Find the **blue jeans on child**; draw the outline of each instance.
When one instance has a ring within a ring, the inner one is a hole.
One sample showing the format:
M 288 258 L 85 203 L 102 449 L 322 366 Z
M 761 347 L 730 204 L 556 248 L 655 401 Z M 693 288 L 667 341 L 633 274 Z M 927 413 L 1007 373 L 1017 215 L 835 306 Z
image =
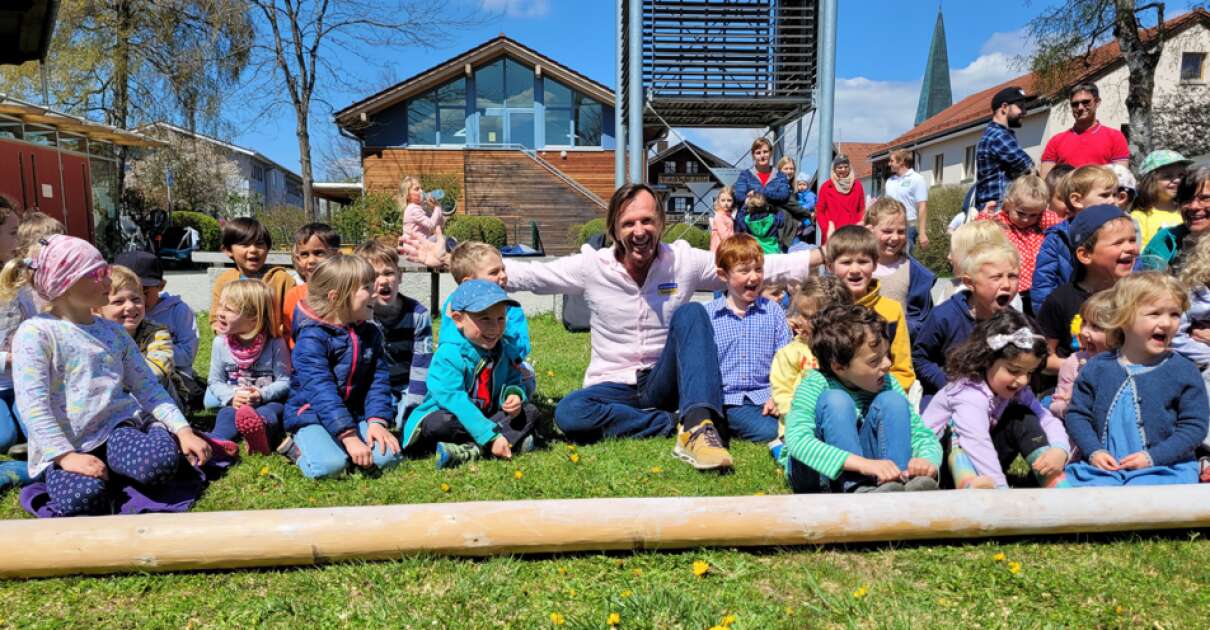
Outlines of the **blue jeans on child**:
M 152 425 L 145 430 L 128 425 L 123 425 L 113 430 L 105 444 L 89 453 L 106 463 L 110 476 L 119 475 L 146 486 L 156 486 L 172 480 L 182 459 L 176 438 L 161 425 Z M 59 516 L 106 513 L 109 499 L 107 488 L 111 481 L 65 471 L 56 464 L 47 470 L 45 477 L 50 509 Z
M 271 402 L 255 407 L 257 413 L 264 422 L 271 449 L 280 441 L 282 434 L 282 416 L 284 407 L 281 403 Z M 216 438 L 229 441 L 234 441 L 240 436 L 236 426 L 236 409 L 230 406 L 226 406 L 219 410 L 211 435 Z
M 12 446 L 25 441 L 24 431 L 16 412 L 13 389 L 0 390 L 0 453 L 6 452 Z
M 555 412 L 555 423 L 570 439 L 589 442 L 602 437 L 646 437 L 670 435 L 675 428 L 671 411 L 679 410 L 680 416 L 687 423 L 709 416 L 722 418 L 722 386 L 712 325 L 704 307 L 698 303 L 688 303 L 678 308 L 671 319 L 666 344 L 659 359 L 651 369 L 640 371 L 635 385 L 613 382 L 599 383 L 571 393 L 558 402 Z
M 303 427 L 294 433 L 293 440 L 299 452 L 296 463 L 305 477 L 312 479 L 328 478 L 338 476 L 344 472 L 349 464 L 349 457 L 343 446 L 336 441 L 322 425 L 312 424 Z M 398 464 L 402 455 L 388 451 L 383 455 L 380 444 L 372 447 L 373 465 L 380 470 L 388 469 Z M 368 422 L 362 421 L 358 423 L 358 435 L 369 445 L 367 438 Z
M 765 416 L 762 412 L 763 405 L 749 404 L 725 406 L 725 413 L 727 425 L 732 435 L 748 441 L 760 443 L 767 443 L 778 437 L 778 417 Z
M 906 470 L 911 454 L 910 404 L 904 396 L 888 390 L 877 395 L 870 404 L 864 417 L 859 419 L 853 400 L 844 391 L 830 390 L 822 393 L 816 404 L 816 437 L 828 444 L 843 450 L 866 458 L 891 460 L 902 470 Z M 870 485 L 874 482 L 870 477 L 844 470 L 837 479 L 829 479 L 791 457 L 789 461 L 788 482 L 795 493 L 808 493 L 824 491 L 851 492 L 863 485 Z

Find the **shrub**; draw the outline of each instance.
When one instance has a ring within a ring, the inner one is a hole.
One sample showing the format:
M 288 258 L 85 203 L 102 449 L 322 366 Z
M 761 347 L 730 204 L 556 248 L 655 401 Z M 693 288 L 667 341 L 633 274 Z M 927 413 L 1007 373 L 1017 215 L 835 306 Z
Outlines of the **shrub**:
M 433 174 L 420 176 L 421 184 L 424 191 L 429 192 L 436 190 L 443 190 L 446 196 L 439 202 L 447 213 L 452 212 L 456 207 L 462 193 L 462 177 L 456 174 Z
M 487 243 L 499 248 L 507 244 L 507 232 L 503 221 L 499 217 L 489 216 L 457 215 L 447 220 L 444 233 L 448 236 L 456 239 L 460 242 L 465 241 L 477 241 Z
M 172 224 L 177 227 L 191 227 L 200 233 L 200 248 L 205 251 L 219 251 L 221 239 L 221 229 L 217 220 L 210 216 L 199 212 L 177 211 L 172 214 Z
M 574 234 L 574 238 L 578 248 L 586 243 L 594 236 L 605 233 L 605 218 L 595 218 L 585 223 L 573 226 Z
M 917 247 L 912 251 L 915 258 L 939 276 L 949 277 L 952 273 L 947 260 L 950 239 L 946 229 L 949 222 L 960 210 L 968 187 L 958 185 L 930 187 L 927 207 L 928 213 L 928 226 L 929 246 L 925 251 Z
M 279 205 L 259 210 L 255 213 L 255 218 L 266 227 L 270 234 L 275 250 L 280 251 L 292 251 L 294 235 L 296 231 L 308 222 L 305 212 L 300 207 L 284 205 Z
M 710 235 L 708 231 L 698 227 L 682 223 L 679 223 L 666 228 L 661 240 L 666 243 L 671 243 L 677 240 L 686 240 L 693 248 L 708 250 L 710 242 Z
M 342 243 L 352 245 L 383 235 L 399 235 L 402 231 L 402 213 L 392 194 L 385 192 L 373 192 L 361 196 L 352 204 L 333 214 L 332 225 L 342 237 Z

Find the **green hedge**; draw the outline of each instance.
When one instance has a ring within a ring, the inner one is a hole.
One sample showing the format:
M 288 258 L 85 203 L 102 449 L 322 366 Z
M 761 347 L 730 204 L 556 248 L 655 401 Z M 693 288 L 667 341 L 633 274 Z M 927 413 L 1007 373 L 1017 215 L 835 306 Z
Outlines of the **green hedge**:
M 434 174 L 421 176 L 421 185 L 424 191 L 429 192 L 441 189 L 445 194 L 440 203 L 444 210 L 448 213 L 454 210 L 461 196 L 462 190 L 462 177 L 457 174 Z
M 218 251 L 220 246 L 221 230 L 219 223 L 215 218 L 199 212 L 185 211 L 177 211 L 172 213 L 172 224 L 177 227 L 193 227 L 200 235 L 200 248 L 204 251 Z
M 595 218 L 583 224 L 574 225 L 572 229 L 575 235 L 575 240 L 577 245 L 577 249 L 588 242 L 592 237 L 605 232 L 605 218 Z
M 504 222 L 500 218 L 492 216 L 456 215 L 445 222 L 444 234 L 460 241 L 480 241 L 501 248 L 507 244 L 507 233 Z
M 968 187 L 957 185 L 930 187 L 927 208 L 928 212 L 928 234 L 930 243 L 927 249 L 914 248 L 913 255 L 920 262 L 939 276 L 947 277 L 952 275 L 947 258 L 950 240 L 946 228 L 952 218 L 959 212 Z
M 332 225 L 341 236 L 343 244 L 350 245 L 358 244 L 377 237 L 387 235 L 399 235 L 402 231 L 402 213 L 392 194 L 383 192 L 374 192 L 360 196 L 351 204 L 333 213 Z
M 671 243 L 677 240 L 685 240 L 693 247 L 700 249 L 709 249 L 710 236 L 708 231 L 698 227 L 680 223 L 667 226 L 661 239 L 664 243 Z M 595 218 L 586 223 L 577 225 L 571 228 L 577 244 L 577 248 L 588 242 L 592 237 L 605 232 L 605 220 L 601 218 Z

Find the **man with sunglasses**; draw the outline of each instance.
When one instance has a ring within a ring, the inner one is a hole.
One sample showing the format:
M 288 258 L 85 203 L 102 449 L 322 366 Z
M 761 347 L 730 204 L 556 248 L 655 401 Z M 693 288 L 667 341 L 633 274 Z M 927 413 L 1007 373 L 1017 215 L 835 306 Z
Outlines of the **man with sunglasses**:
M 1100 101 L 1097 85 L 1090 83 L 1081 83 L 1070 89 L 1068 102 L 1074 121 L 1072 128 L 1055 135 L 1047 143 L 1041 157 L 1041 173 L 1043 177 L 1057 164 L 1068 164 L 1076 168 L 1087 165 L 1105 165 L 1116 163 L 1128 166 L 1130 154 L 1126 139 L 1122 132 L 1102 124 L 1095 118 Z
M 981 210 L 990 212 L 999 204 L 1010 182 L 1025 173 L 1035 170 L 1034 161 L 1020 146 L 1013 130 L 1022 126 L 1021 120 L 1025 112 L 1020 104 L 1030 100 L 1021 87 L 1008 86 L 995 93 L 991 103 L 992 117 L 976 147 L 976 169 L 975 204 Z

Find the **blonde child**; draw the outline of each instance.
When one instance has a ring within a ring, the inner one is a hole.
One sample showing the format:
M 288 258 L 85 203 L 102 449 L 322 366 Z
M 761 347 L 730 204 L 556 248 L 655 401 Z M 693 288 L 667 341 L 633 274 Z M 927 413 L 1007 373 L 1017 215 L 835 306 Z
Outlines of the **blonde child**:
M 907 242 L 908 226 L 906 212 L 902 204 L 890 197 L 882 197 L 866 208 L 863 224 L 874 234 L 878 242 L 878 258 L 873 277 L 878 280 L 882 296 L 898 302 L 906 314 L 909 332 L 912 338 L 916 337 L 933 307 L 931 291 L 937 276 L 907 253 Z
M 284 340 L 269 333 L 273 307 L 271 290 L 259 280 L 239 280 L 227 285 L 220 296 L 220 307 L 215 315 L 218 332 L 213 341 L 209 372 L 208 399 L 219 409 L 212 436 L 233 442 L 242 435 L 250 452 L 264 455 L 272 452 L 270 448 L 280 442 L 283 405 L 289 390 L 290 358 Z
M 1176 196 L 1183 176 L 1191 161 L 1175 151 L 1162 149 L 1154 151 L 1147 155 L 1139 169 L 1139 173 L 1142 178 L 1130 215 L 1138 224 L 1140 232 L 1140 247 L 1144 248 L 1160 229 L 1182 224 L 1182 217 L 1176 202 Z
M 923 414 L 924 421 L 940 440 L 948 433 L 951 446 L 947 460 L 955 488 L 1008 488 L 1005 471 L 1018 456 L 1025 458 L 1042 487 L 1053 487 L 1061 481 L 1071 448 L 1062 423 L 1045 409 L 1029 387 L 1030 376 L 1047 358 L 1045 340 L 1027 317 L 1012 309 L 1004 309 L 978 324 L 967 339 L 954 350 L 947 363 L 949 382 L 932 400 Z
M 1091 358 L 1109 349 L 1106 339 L 1105 330 L 1111 315 L 1112 299 L 1112 291 L 1101 291 L 1087 298 L 1080 310 L 1078 321 L 1073 321 L 1073 327 L 1078 329 L 1079 350 L 1064 359 L 1058 373 L 1058 381 L 1050 406 L 1051 413 L 1060 418 L 1065 417 L 1074 384 L 1079 373 Z
M 29 249 L 40 240 L 45 239 L 53 235 L 66 235 L 66 228 L 59 220 L 39 211 L 33 211 L 24 213 L 17 231 L 17 246 L 13 254 L 14 258 L 26 257 Z
M 143 288 L 139 277 L 129 268 L 114 264 L 110 269 L 110 288 L 107 303 L 94 311 L 97 315 L 121 325 L 134 340 L 145 359 L 149 368 L 161 385 L 172 397 L 178 408 L 183 409 L 180 394 L 174 382 L 174 350 L 172 336 L 166 327 L 146 319 L 146 311 L 143 296 Z
M 710 250 L 715 251 L 720 243 L 734 234 L 734 224 L 735 196 L 733 188 L 725 185 L 718 193 L 714 202 L 714 213 L 710 222 L 711 233 Z
M 324 223 L 309 223 L 295 231 L 292 257 L 295 269 L 303 281 L 291 289 L 284 296 L 282 314 L 283 329 L 289 332 L 284 336 L 288 349 L 293 349 L 294 322 L 293 318 L 296 307 L 306 296 L 306 284 L 314 270 L 321 261 L 338 253 L 341 245 L 341 238 L 339 233 L 329 225 Z
M 405 176 L 401 182 L 397 202 L 404 206 L 403 219 L 404 226 L 403 231 L 404 235 L 412 235 L 427 239 L 433 238 L 435 234 L 445 223 L 445 217 L 442 206 L 430 198 L 426 198 L 419 179 L 413 176 Z M 431 209 L 431 214 L 425 211 L 426 206 Z
M 780 235 L 780 242 L 783 250 L 787 250 L 792 246 L 801 242 L 799 238 L 810 224 L 811 211 L 800 203 L 799 196 L 796 186 L 796 164 L 793 158 L 784 156 L 777 161 L 777 171 L 785 176 L 789 187 L 790 193 L 785 202 L 779 205 L 783 213 L 782 220 L 783 224 Z
M 937 289 L 934 309 L 946 302 L 956 293 L 967 288 L 962 279 L 961 269 L 964 261 L 975 247 L 988 243 L 1001 244 L 1007 247 L 1012 247 L 1003 231 L 997 224 L 986 221 L 972 221 L 959 226 L 950 237 L 950 245 L 947 261 L 953 274 L 952 279 L 941 281 Z
M 1189 305 L 1185 289 L 1175 278 L 1159 272 L 1140 272 L 1121 279 L 1113 289 L 1111 316 L 1106 330 L 1109 343 L 1115 350 L 1091 358 L 1077 378 L 1065 419 L 1068 432 L 1082 459 L 1067 466 L 1065 486 L 1121 486 L 1198 483 L 1199 470 L 1193 451 L 1206 437 L 1210 412 L 1205 385 L 1194 363 L 1171 350 L 1171 341 L 1177 332 L 1182 313 Z
M 399 463 L 400 443 L 388 430 L 395 415 L 391 397 L 389 367 L 381 331 L 372 321 L 371 291 L 376 278 L 373 267 L 360 257 L 338 254 L 321 262 L 310 278 L 305 305 L 312 316 L 299 322 L 292 359 L 293 369 L 285 411 L 285 429 L 294 434 L 277 449 L 297 464 L 305 477 L 314 479 L 338 476 L 344 472 L 350 460 L 361 469 L 386 469 Z
M 1117 176 L 1109 168 L 1102 166 L 1084 166 L 1074 171 L 1062 180 L 1060 191 L 1068 210 L 1066 220 L 1055 225 L 1047 230 L 1036 259 L 1030 293 L 1031 313 L 1040 314 L 1042 306 L 1053 290 L 1070 280 L 1073 273 L 1076 245 L 1069 233 L 1071 225 L 1080 212 L 1089 207 L 1115 203 L 1118 185 Z
M 109 267 L 93 245 L 74 237 L 55 235 L 31 247 L 26 258 L 9 261 L 0 274 L 0 290 L 11 292 L 28 282 L 48 304 L 48 311 L 21 324 L 13 341 L 16 405 L 30 432 L 28 471 L 32 478 L 45 473 L 45 503 L 25 506 L 39 515 L 66 516 L 104 512 L 110 508 L 109 492 L 130 480 L 142 487 L 165 486 L 175 479 L 182 454 L 197 467 L 211 458 L 211 445 L 196 434 L 147 366 L 132 339 L 119 324 L 94 316 L 93 310 L 107 303 L 109 292 Z M 148 412 L 155 421 L 144 422 L 141 412 Z
M 1001 227 L 1009 241 L 1018 252 L 1020 263 L 1018 293 L 1021 297 L 1027 315 L 1033 315 L 1029 294 L 1033 282 L 1034 266 L 1045 238 L 1045 231 L 1060 223 L 1061 219 L 1047 209 L 1050 194 L 1044 180 L 1036 175 L 1026 174 L 1016 179 L 1009 185 L 1000 210 L 991 214 L 983 213 L 978 218 L 993 221 Z
M 212 317 L 218 310 L 222 290 L 227 284 L 242 279 L 259 279 L 272 289 L 274 304 L 273 316 L 270 327 L 273 336 L 283 336 L 291 332 L 283 326 L 281 314 L 286 294 L 296 285 L 293 276 L 283 267 L 267 267 L 267 257 L 272 248 L 272 240 L 269 232 L 258 220 L 248 217 L 239 217 L 229 221 L 223 226 L 220 249 L 234 261 L 235 268 L 224 271 L 213 282 L 210 312 Z M 211 321 L 212 328 L 217 332 L 216 322 Z

